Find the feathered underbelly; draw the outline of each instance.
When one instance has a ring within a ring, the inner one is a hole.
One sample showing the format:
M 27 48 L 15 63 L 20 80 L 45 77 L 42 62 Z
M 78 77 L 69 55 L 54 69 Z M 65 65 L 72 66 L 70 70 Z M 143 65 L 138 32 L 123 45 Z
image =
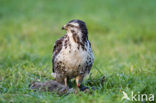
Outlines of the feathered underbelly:
M 69 52 L 68 50 L 64 50 L 60 53 L 61 54 L 57 56 L 59 56 L 59 60 L 65 63 L 66 66 L 70 69 L 74 69 L 74 67 L 76 67 L 80 65 L 82 65 L 86 62 L 88 53 L 84 51 L 84 52 L 76 50 L 75 51 L 71 51 Z
M 62 62 L 62 63 L 64 66 L 64 70 L 60 71 L 62 70 L 59 70 L 61 75 L 62 72 L 64 76 L 65 75 L 71 78 L 73 78 L 73 77 L 78 75 L 82 73 L 85 74 L 85 72 L 88 72 L 84 70 L 87 64 L 85 63 L 87 63 L 87 59 L 89 55 L 90 54 L 86 51 L 78 50 L 71 50 L 65 49 L 61 51 L 57 57 L 57 62 Z

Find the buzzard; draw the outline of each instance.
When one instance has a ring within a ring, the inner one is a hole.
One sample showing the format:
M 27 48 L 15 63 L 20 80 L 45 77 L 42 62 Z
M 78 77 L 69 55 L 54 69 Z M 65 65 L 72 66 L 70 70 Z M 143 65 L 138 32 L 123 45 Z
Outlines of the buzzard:
M 91 48 L 91 44 L 88 39 L 88 31 L 85 22 L 84 22 L 80 20 L 72 20 L 62 27 L 63 30 L 66 30 L 66 34 L 55 42 L 53 50 L 52 61 L 53 66 L 52 71 L 53 71 L 52 75 L 56 80 L 58 82 L 63 84 L 67 87 L 68 86 L 67 84 L 69 80 L 75 78 L 76 84 L 79 89 L 81 82 L 82 82 L 84 77 L 90 72 L 94 60 L 94 56 Z

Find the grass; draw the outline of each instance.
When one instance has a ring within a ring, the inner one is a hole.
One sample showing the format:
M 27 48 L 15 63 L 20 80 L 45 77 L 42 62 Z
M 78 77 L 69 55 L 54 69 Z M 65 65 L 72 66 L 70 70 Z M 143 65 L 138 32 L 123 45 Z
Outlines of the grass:
M 111 102 L 120 103 L 131 103 L 132 101 L 125 100 L 121 101 L 123 96 L 122 91 L 125 91 L 129 96 L 133 90 L 136 93 L 145 94 L 156 94 L 156 28 L 156 19 L 155 0 L 103 0 L 97 0 L 93 1 L 87 0 L 86 1 L 82 0 L 78 1 L 70 0 L 63 1 L 63 0 L 0 0 L 0 102 L 13 102 L 17 103 L 20 102 L 25 103 L 34 102 L 41 103 L 39 102 L 66 103 L 72 102 L 73 103 L 113 103 Z M 52 79 L 51 75 L 52 69 L 51 71 L 52 66 L 51 61 L 53 45 L 56 40 L 66 33 L 60 30 L 62 26 L 69 21 L 76 18 L 86 22 L 89 32 L 89 38 L 91 42 L 95 57 L 95 61 L 90 75 L 84 82 L 88 80 L 92 81 L 96 89 L 91 95 L 81 92 L 77 94 L 68 94 L 70 95 L 60 97 L 55 94 L 44 92 L 32 92 L 28 87 L 31 81 L 38 80 L 44 81 Z M 106 75 L 106 82 L 102 85 L 95 82 L 101 75 Z

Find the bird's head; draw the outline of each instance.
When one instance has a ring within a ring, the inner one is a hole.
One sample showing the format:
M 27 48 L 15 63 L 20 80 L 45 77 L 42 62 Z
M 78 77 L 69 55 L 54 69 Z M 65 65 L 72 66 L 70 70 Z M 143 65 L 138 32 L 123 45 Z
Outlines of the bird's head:
M 62 30 L 66 30 L 67 33 L 75 33 L 82 36 L 80 37 L 83 37 L 83 35 L 87 37 L 88 39 L 88 32 L 85 22 L 84 22 L 80 20 L 74 19 L 76 20 L 72 20 L 70 21 L 62 27 Z

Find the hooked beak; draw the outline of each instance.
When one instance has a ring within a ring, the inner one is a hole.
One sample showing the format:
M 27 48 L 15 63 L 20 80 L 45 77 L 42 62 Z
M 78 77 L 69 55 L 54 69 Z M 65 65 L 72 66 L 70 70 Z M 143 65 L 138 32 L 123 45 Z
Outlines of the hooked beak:
M 67 30 L 68 29 L 66 25 L 65 24 L 62 28 L 62 30 Z

